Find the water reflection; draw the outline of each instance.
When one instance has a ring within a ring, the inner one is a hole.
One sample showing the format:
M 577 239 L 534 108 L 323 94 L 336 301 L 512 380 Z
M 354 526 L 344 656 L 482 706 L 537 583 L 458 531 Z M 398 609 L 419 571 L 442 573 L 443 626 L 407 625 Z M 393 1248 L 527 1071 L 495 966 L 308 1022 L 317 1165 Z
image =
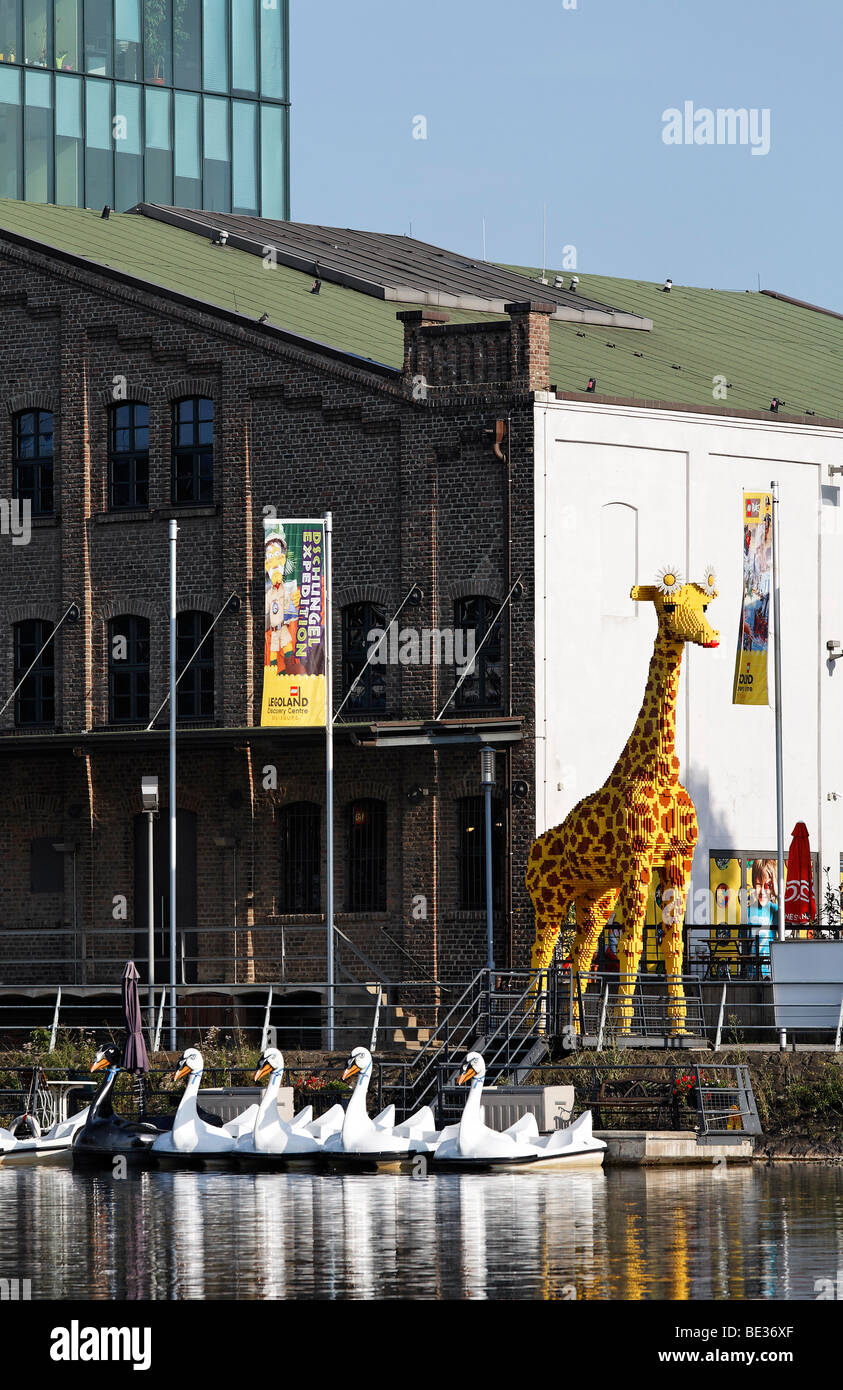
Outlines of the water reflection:
M 655 1170 L 637 1169 L 561 1174 L 443 1175 L 417 1180 L 408 1175 L 309 1176 L 305 1173 L 241 1175 L 212 1172 L 141 1173 L 119 1180 L 58 1169 L 0 1170 L 0 1276 L 31 1278 L 33 1298 L 158 1299 L 410 1298 L 533 1299 L 579 1299 L 813 1299 L 816 1279 L 834 1279 L 843 1262 L 843 1172 L 838 1168 L 793 1166 Z

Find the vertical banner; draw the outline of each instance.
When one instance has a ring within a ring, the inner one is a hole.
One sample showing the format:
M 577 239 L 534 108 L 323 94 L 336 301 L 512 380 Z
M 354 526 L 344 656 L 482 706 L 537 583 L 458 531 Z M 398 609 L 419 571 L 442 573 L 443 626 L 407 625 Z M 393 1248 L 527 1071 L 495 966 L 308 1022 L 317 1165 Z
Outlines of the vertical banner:
M 733 703 L 739 705 L 768 705 L 767 662 L 772 569 L 772 494 L 768 492 L 743 492 L 743 595 L 733 689 Z
M 264 672 L 261 726 L 302 727 L 325 726 L 325 549 L 323 520 L 264 520 L 265 590 L 265 627 Z

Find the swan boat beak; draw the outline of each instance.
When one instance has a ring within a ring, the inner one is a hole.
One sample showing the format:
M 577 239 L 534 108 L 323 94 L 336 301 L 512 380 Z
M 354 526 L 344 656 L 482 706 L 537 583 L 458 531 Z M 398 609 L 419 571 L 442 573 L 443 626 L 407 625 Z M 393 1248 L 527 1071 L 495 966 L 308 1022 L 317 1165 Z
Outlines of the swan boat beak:
M 468 1067 L 465 1072 L 461 1073 L 456 1080 L 456 1084 L 461 1085 L 473 1079 L 476 1074 L 474 1068 Z
M 93 1073 L 106 1068 L 108 1065 L 108 1059 L 105 1057 L 97 1060 L 91 1065 L 90 1072 Z
M 271 1073 L 272 1069 L 269 1063 L 265 1062 L 255 1073 L 254 1081 L 259 1082 Z
M 344 1071 L 341 1079 L 344 1081 L 351 1079 L 359 1073 L 360 1069 L 357 1064 L 352 1062 Z
M 184 1063 L 182 1066 L 178 1068 L 174 1074 L 173 1080 L 177 1081 L 190 1074 L 190 1067 Z

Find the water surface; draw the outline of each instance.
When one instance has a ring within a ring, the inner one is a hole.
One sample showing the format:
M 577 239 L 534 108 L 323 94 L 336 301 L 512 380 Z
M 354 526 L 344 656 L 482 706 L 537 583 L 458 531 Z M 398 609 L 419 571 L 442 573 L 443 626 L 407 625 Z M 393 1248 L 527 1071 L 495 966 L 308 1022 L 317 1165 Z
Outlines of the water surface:
M 224 1172 L 142 1173 L 120 1180 L 58 1168 L 0 1169 L 0 1276 L 31 1280 L 32 1298 L 131 1299 L 572 1299 L 816 1299 L 819 1279 L 835 1280 L 843 1265 L 843 1168 L 793 1164 L 734 1168 L 446 1175 L 418 1179 L 405 1175 L 228 1174 Z

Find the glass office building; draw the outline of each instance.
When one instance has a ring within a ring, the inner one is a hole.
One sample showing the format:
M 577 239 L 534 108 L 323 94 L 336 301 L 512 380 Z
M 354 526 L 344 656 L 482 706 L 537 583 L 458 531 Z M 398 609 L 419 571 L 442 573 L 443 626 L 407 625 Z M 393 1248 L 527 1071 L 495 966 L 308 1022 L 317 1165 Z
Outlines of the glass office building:
M 121 212 L 139 201 L 281 218 L 289 218 L 288 0 L 0 0 L 0 197 L 100 209 L 106 203 Z

